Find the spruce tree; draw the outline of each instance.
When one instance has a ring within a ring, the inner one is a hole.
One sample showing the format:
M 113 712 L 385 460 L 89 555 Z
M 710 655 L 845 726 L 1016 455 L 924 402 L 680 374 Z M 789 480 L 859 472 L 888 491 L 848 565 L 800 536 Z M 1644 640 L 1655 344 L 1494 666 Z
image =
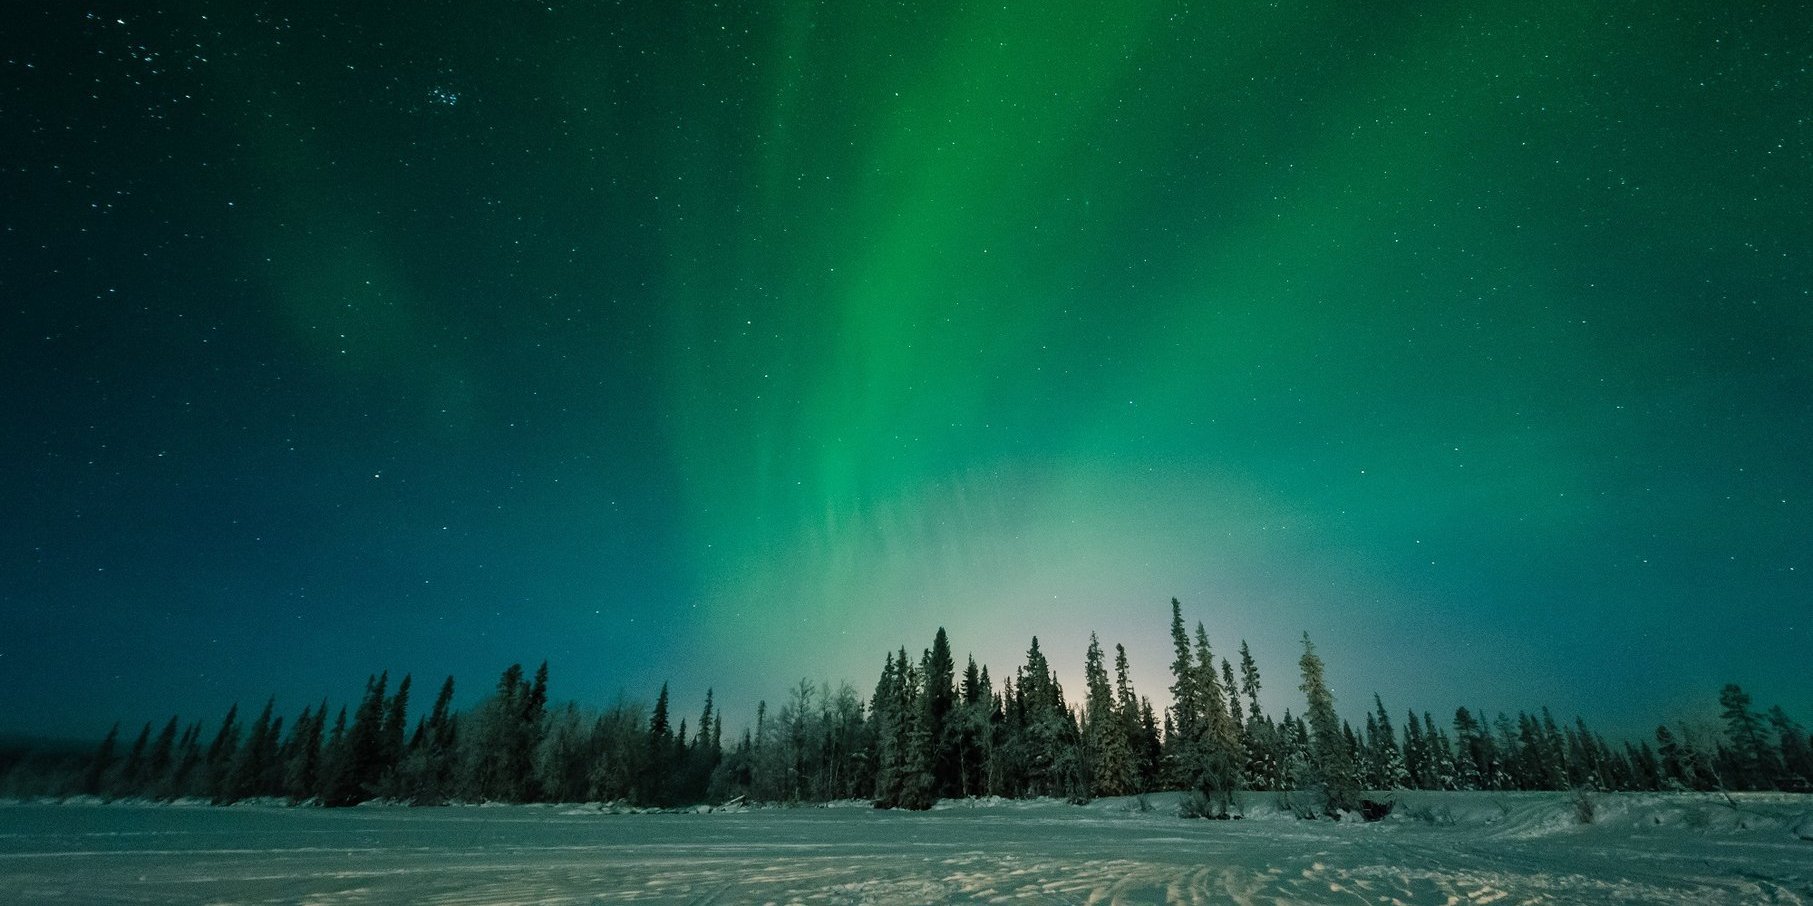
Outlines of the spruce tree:
M 1611 775 L 1614 769 L 1601 749 L 1601 744 L 1597 737 L 1584 723 L 1583 719 L 1576 715 L 1575 725 L 1569 729 L 1569 752 L 1570 782 L 1577 786 L 1584 786 L 1596 789 L 1617 789 Z
M 158 795 L 158 799 L 171 800 L 192 794 L 201 781 L 198 776 L 202 771 L 203 758 L 199 743 L 201 728 L 199 723 L 191 723 L 185 729 L 178 742 L 169 775 L 161 785 Z
M 1140 701 L 1140 712 L 1139 737 L 1134 749 L 1138 758 L 1138 766 L 1141 790 L 1151 790 L 1159 787 L 1163 762 L 1163 739 L 1156 712 L 1148 698 L 1141 696 Z
M 324 805 L 339 792 L 339 785 L 348 769 L 349 755 L 347 741 L 347 708 L 343 705 L 338 709 L 335 722 L 325 741 L 318 771 L 316 775 L 317 787 L 314 794 Z
M 107 781 L 116 759 L 115 751 L 120 724 L 116 722 L 105 736 L 84 774 L 80 789 L 85 795 L 99 795 L 105 790 Z
M 138 795 L 154 798 L 161 795 L 160 786 L 165 783 L 173 766 L 176 750 L 176 742 L 179 724 L 178 716 L 173 715 L 166 724 L 152 745 L 147 758 L 144 783 Z
M 545 735 L 545 718 L 549 699 L 548 686 L 548 663 L 544 660 L 539 666 L 532 681 L 522 689 L 514 722 L 511 726 L 511 764 L 515 800 L 525 802 L 539 801 L 542 794 L 533 767 L 536 753 Z
M 1081 779 L 1070 775 L 1073 770 L 1080 775 L 1080 765 L 1075 759 L 1072 736 L 1074 732 L 1060 689 L 1035 635 L 1031 642 L 1018 690 L 1024 712 L 1023 766 L 1034 795 L 1069 796 L 1075 792 L 1072 785 Z
M 1234 733 L 1238 737 L 1243 737 L 1246 724 L 1244 709 L 1241 703 L 1230 662 L 1224 657 L 1221 664 L 1222 687 L 1226 692 L 1229 715 Z
M 454 693 L 454 678 L 450 675 L 445 679 L 422 729 L 420 745 L 413 747 L 409 757 L 411 761 L 411 776 L 404 786 L 403 794 L 412 802 L 418 804 L 442 804 L 452 795 L 457 755 L 457 717 L 452 713 L 451 704 Z
M 265 776 L 267 767 L 266 759 L 270 756 L 274 697 L 267 703 L 251 726 L 244 744 L 240 749 L 230 770 L 226 784 L 215 795 L 215 804 L 229 803 L 262 794 L 261 783 Z
M 387 671 L 368 678 L 366 690 L 343 741 L 343 757 L 339 759 L 328 779 L 328 793 L 322 798 L 328 807 L 350 806 L 370 797 L 381 773 L 384 744 L 382 732 L 384 721 L 388 675 Z
M 878 808 L 892 808 L 899 804 L 905 765 L 905 754 L 902 738 L 903 716 L 900 712 L 902 669 L 904 665 L 897 662 L 891 651 L 887 656 L 871 702 L 875 772 L 874 805 Z
M 1199 710 L 1196 719 L 1198 738 L 1194 750 L 1197 760 L 1194 771 L 1194 788 L 1207 795 L 1214 815 L 1226 815 L 1233 806 L 1235 791 L 1239 788 L 1243 758 L 1239 730 L 1233 722 L 1226 702 L 1204 626 L 1199 622 L 1195 629 L 1195 678 L 1193 684 Z
M 284 794 L 293 802 L 301 802 L 314 796 L 318 787 L 318 775 L 320 768 L 322 739 L 327 703 L 324 698 L 318 710 L 305 709 L 295 723 L 284 753 L 283 784 Z
M 1465 706 L 1456 709 L 1453 723 L 1456 747 L 1456 788 L 1462 790 L 1477 790 L 1486 788 L 1486 767 L 1483 763 L 1484 759 L 1479 726 Z
M 1096 635 L 1092 632 L 1085 659 L 1086 692 L 1083 731 L 1086 772 L 1093 796 L 1121 796 L 1133 791 L 1137 780 L 1133 767 L 1133 757 L 1126 726 L 1122 718 L 1115 693 L 1110 687 L 1101 649 Z
M 643 786 L 643 795 L 647 801 L 663 805 L 668 804 L 668 783 L 673 745 L 673 734 L 669 722 L 669 693 L 668 684 L 664 682 L 660 689 L 649 725 L 647 771 Z
M 412 677 L 406 674 L 387 704 L 380 732 L 379 765 L 375 774 L 381 776 L 394 771 L 402 759 L 404 748 L 408 701 Z
M 1408 711 L 1405 724 L 1403 754 L 1407 780 L 1411 789 L 1433 789 L 1433 771 L 1431 763 L 1431 748 L 1425 738 L 1422 726 L 1413 711 Z
M 1664 788 L 1660 763 L 1653 749 L 1645 741 L 1632 748 L 1631 743 L 1625 742 L 1627 753 L 1633 765 L 1636 782 L 1634 789 L 1649 791 L 1659 791 Z
M 936 743 L 932 730 L 932 693 L 925 685 L 927 681 L 923 669 L 915 669 L 910 663 L 899 689 L 901 696 L 898 706 L 905 725 L 901 744 L 905 755 L 898 806 L 911 810 L 929 810 L 937 799 L 935 764 Z M 929 665 L 931 657 L 929 651 L 921 658 L 921 667 Z
M 1247 699 L 1247 723 L 1242 735 L 1244 760 L 1243 779 L 1246 786 L 1255 789 L 1278 789 L 1282 784 L 1282 759 L 1279 751 L 1277 727 L 1261 710 L 1258 698 L 1262 685 L 1259 672 L 1246 640 L 1240 642 L 1240 693 Z
M 1138 696 L 1131 683 L 1129 663 L 1124 645 L 1117 643 L 1115 665 L 1115 713 L 1119 732 L 1124 738 L 1129 761 L 1128 767 L 1133 790 L 1144 791 L 1149 789 L 1152 778 L 1145 745 L 1143 719 Z
M 1172 610 L 1171 633 L 1175 654 L 1171 668 L 1174 681 L 1170 689 L 1172 696 L 1169 725 L 1164 740 L 1168 774 L 1172 782 L 1181 786 L 1193 788 L 1198 778 L 1197 766 L 1199 762 L 1198 748 L 1201 736 L 1197 717 L 1202 711 L 1197 690 L 1193 653 L 1178 599 L 1172 598 L 1171 603 Z
M 722 715 L 714 711 L 714 690 L 708 687 L 695 739 L 689 751 L 680 798 L 684 801 L 699 801 L 706 796 L 711 775 L 721 761 L 722 753 L 718 743 L 721 732 Z
M 1429 766 L 1431 773 L 1431 788 L 1441 790 L 1453 790 L 1455 783 L 1455 771 L 1452 744 L 1444 731 L 1437 727 L 1430 712 L 1424 711 L 1423 718 L 1425 739 L 1429 747 Z
M 1241 674 L 1241 693 L 1248 697 L 1248 712 L 1251 717 L 1258 718 L 1261 713 L 1258 697 L 1261 687 L 1260 675 L 1255 662 L 1251 655 L 1246 641 L 1242 640 L 1240 644 Z
M 1728 779 L 1736 788 L 1752 790 L 1772 789 L 1774 776 L 1778 771 L 1774 752 L 1767 740 L 1767 732 L 1760 717 L 1751 710 L 1751 697 L 1735 684 L 1727 684 L 1721 690 L 1719 700 L 1732 756 L 1734 775 Z
M 1560 788 L 1561 782 L 1550 759 L 1547 743 L 1543 736 L 1540 724 L 1537 719 L 1524 712 L 1518 712 L 1518 770 L 1520 788 L 1527 790 L 1551 790 Z
M 236 757 L 239 744 L 240 733 L 237 721 L 237 704 L 233 704 L 227 713 L 208 751 L 202 766 L 202 783 L 197 793 L 211 799 L 219 797 L 227 784 L 227 776 Z
M 147 721 L 143 726 L 111 786 L 112 795 L 116 797 L 137 796 L 142 795 L 144 790 L 147 752 L 150 742 L 152 725 Z
M 988 746 L 990 733 L 989 716 L 993 706 L 992 690 L 986 688 L 982 672 L 971 654 L 960 684 L 954 747 L 959 766 L 957 795 L 966 797 L 978 795 L 987 790 Z
M 1380 696 L 1375 692 L 1375 710 L 1372 720 L 1376 725 L 1377 735 L 1369 733 L 1369 749 L 1373 762 L 1372 768 L 1376 786 L 1386 790 L 1403 789 L 1408 785 L 1408 775 L 1390 718 Z
M 1301 688 L 1307 699 L 1306 719 L 1311 736 L 1311 782 L 1320 788 L 1326 799 L 1323 809 L 1330 817 L 1336 817 L 1340 812 L 1356 810 L 1359 804 L 1359 791 L 1353 777 L 1352 765 L 1335 708 L 1335 699 L 1326 682 L 1323 663 L 1305 631 L 1303 638 L 1304 652 L 1299 662 L 1302 679 Z
M 1567 788 L 1570 770 L 1566 745 L 1549 708 L 1545 705 L 1540 710 L 1541 717 L 1539 726 L 1543 752 L 1542 764 L 1544 773 L 1544 789 L 1558 790 Z
M 946 632 L 942 626 L 936 630 L 931 647 L 923 659 L 922 669 L 924 688 L 925 732 L 930 750 L 928 759 L 932 772 L 931 794 L 934 798 L 954 795 L 960 788 L 955 737 L 949 725 L 956 701 L 955 680 L 955 666 Z
M 1768 719 L 1777 736 L 1780 750 L 1780 761 L 1784 773 L 1789 779 L 1789 787 L 1801 792 L 1813 792 L 1813 746 L 1809 742 L 1808 732 L 1791 719 L 1781 706 L 1775 705 L 1768 711 Z

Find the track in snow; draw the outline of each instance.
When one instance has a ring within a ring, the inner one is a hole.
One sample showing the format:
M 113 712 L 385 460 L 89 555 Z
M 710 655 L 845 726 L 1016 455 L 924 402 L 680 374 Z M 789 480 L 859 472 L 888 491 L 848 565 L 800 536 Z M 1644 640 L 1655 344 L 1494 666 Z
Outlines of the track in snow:
M 1787 832 L 1796 803 L 1758 805 L 1759 819 L 1723 827 L 1669 819 L 1666 798 L 1649 797 L 1591 828 L 1568 824 L 1565 797 L 1449 794 L 1426 800 L 1462 806 L 1455 824 L 1437 826 L 1400 815 L 1375 826 L 1296 821 L 1272 813 L 1237 822 L 1186 821 L 1109 802 L 1082 809 L 1045 802 L 908 814 L 860 809 L 757 810 L 731 814 L 604 815 L 537 807 L 345 810 L 26 805 L 0 806 L 0 903 L 420 904 L 765 903 L 928 903 L 932 902 L 1163 903 L 1806 903 L 1813 902 L 1813 845 Z

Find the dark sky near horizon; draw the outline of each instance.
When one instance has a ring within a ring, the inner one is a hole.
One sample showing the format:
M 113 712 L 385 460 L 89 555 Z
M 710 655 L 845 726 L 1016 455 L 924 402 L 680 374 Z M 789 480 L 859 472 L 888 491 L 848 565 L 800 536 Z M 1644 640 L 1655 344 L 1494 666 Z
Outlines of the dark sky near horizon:
M 1296 706 L 1295 639 L 1316 637 L 1345 713 L 1381 694 L 1394 710 L 1553 708 L 1618 733 L 1706 710 L 1725 681 L 1813 721 L 1813 14 L 1803 4 L 1653 3 L 1007 3 L 222 3 L 20 6 L 0 32 L 0 470 L 0 730 L 83 736 L 177 712 L 212 721 L 231 701 L 353 699 L 370 671 L 456 676 L 469 703 L 511 662 L 550 660 L 555 696 L 598 705 L 672 681 L 684 714 L 714 685 L 734 724 L 803 675 L 871 688 L 884 652 L 948 627 L 956 650 L 1010 671 L 1034 633 L 1069 678 L 1078 675 L 1089 631 L 1128 645 L 1141 692 L 1163 696 L 1171 596 L 1225 654 L 1250 639 L 1274 710 Z

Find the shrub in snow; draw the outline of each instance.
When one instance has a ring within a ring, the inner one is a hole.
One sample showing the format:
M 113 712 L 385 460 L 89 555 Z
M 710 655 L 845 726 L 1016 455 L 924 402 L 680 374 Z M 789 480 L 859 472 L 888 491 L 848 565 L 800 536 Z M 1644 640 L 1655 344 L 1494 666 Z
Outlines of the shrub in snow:
M 1580 824 L 1593 824 L 1596 818 L 1598 805 L 1597 797 L 1593 790 L 1589 787 L 1582 786 L 1573 789 L 1572 802 L 1575 816 Z
M 1193 819 L 1210 818 L 1224 816 L 1225 812 L 1219 814 L 1208 796 L 1202 792 L 1193 790 L 1187 793 L 1179 800 L 1179 814 L 1181 818 Z

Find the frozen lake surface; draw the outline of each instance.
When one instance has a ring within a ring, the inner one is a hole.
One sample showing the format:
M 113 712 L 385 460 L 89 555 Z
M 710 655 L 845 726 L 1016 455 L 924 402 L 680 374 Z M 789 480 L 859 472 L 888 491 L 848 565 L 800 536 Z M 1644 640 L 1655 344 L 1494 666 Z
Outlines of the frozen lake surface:
M 0 903 L 288 904 L 855 903 L 1009 902 L 1100 903 L 1813 903 L 1813 797 L 1740 795 L 1735 808 L 1721 798 L 1643 794 L 1601 796 L 1594 825 L 1581 825 L 1566 794 L 1406 794 L 1393 816 L 1375 825 L 1297 821 L 1274 810 L 1267 794 L 1248 794 L 1249 820 L 1216 822 L 1178 820 L 1173 797 L 1154 796 L 1146 813 L 1131 799 L 1104 800 L 1082 808 L 1047 802 L 957 806 L 918 815 L 854 807 L 755 810 L 706 814 L 605 814 L 592 807 L 502 807 L 309 809 L 130 805 L 16 804 L 0 806 Z

